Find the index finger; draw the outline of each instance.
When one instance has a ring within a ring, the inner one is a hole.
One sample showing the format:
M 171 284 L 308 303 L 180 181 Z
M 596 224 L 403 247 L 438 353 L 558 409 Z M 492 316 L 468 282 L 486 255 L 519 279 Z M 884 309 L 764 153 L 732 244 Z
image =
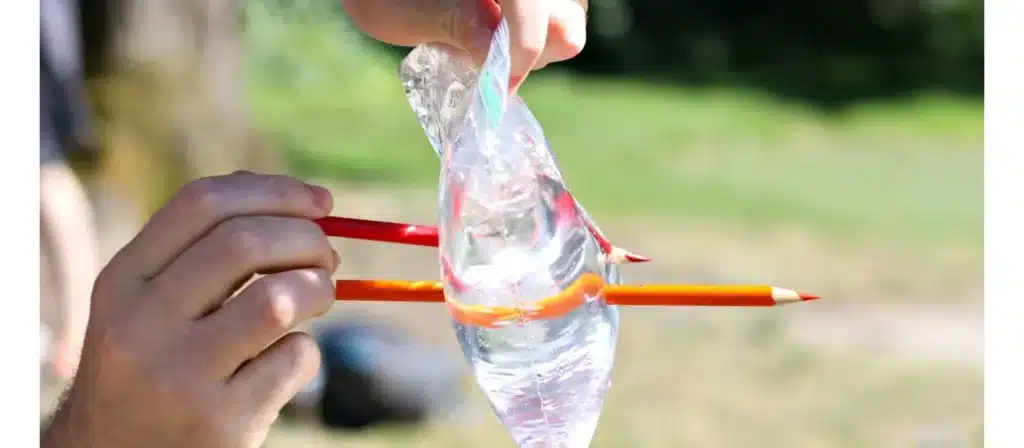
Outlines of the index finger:
M 500 0 L 499 4 L 501 8 L 501 12 L 508 24 L 509 30 L 511 65 L 511 80 L 509 84 L 510 91 L 515 91 L 543 53 L 547 39 L 550 16 L 547 0 Z
M 578 55 L 583 49 L 586 43 L 587 35 L 586 31 L 587 25 L 587 18 L 586 13 L 588 4 L 587 0 L 551 0 L 549 5 L 550 19 L 547 40 L 542 56 L 532 68 L 532 70 L 538 70 L 549 64 L 570 59 Z
M 326 189 L 284 175 L 264 175 L 245 172 L 199 179 L 187 185 L 149 220 L 138 235 L 117 254 L 111 264 L 131 275 L 147 280 L 154 277 L 196 241 L 220 223 L 232 217 L 247 215 L 272 215 L 314 219 L 326 216 L 332 208 L 332 197 Z

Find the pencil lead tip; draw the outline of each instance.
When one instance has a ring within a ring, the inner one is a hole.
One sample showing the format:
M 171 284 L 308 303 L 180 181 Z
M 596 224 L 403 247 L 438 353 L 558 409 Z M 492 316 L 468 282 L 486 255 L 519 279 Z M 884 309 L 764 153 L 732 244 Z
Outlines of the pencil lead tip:
M 798 293 L 802 301 L 808 301 L 817 300 L 821 298 L 817 295 L 806 293 L 801 292 L 799 293 Z
M 651 258 L 633 253 L 628 251 L 625 255 L 626 260 L 632 263 L 642 263 L 651 261 Z

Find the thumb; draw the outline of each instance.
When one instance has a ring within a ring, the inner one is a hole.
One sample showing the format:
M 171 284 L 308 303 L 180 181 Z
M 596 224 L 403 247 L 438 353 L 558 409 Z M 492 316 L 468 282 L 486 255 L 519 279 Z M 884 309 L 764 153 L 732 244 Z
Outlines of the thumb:
M 467 52 L 475 63 L 482 64 L 486 59 L 493 33 L 501 21 L 501 11 L 497 3 L 493 0 L 458 0 L 457 8 L 445 15 L 444 22 L 441 27 L 446 42 Z
M 396 46 L 414 46 L 426 43 L 444 43 L 458 48 L 470 54 L 475 62 L 481 63 L 485 60 L 491 35 L 500 21 L 500 9 L 494 0 L 339 0 L 349 18 L 357 28 L 377 40 Z

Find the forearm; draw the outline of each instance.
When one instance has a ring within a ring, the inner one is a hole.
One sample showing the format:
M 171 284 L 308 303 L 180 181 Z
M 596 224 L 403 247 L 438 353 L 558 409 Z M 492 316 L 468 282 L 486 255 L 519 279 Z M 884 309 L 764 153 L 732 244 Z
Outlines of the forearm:
M 80 373 L 63 398 L 59 408 L 53 415 L 48 425 L 44 428 L 40 438 L 40 448 L 112 448 L 142 446 L 148 445 L 132 439 L 137 428 L 122 426 L 117 414 L 110 418 L 110 414 L 98 415 L 98 411 L 110 409 L 109 403 L 105 402 L 100 395 L 95 395 L 95 388 L 88 379 L 95 374 L 95 369 L 85 371 L 85 383 Z
M 40 448 L 55 448 L 88 447 L 95 446 L 87 439 L 88 435 L 78 430 L 75 420 L 69 413 L 70 409 L 62 407 L 53 417 L 47 426 L 44 428 L 40 438 Z
M 51 422 L 51 424 L 44 429 L 41 435 L 40 442 L 40 448 L 68 448 L 78 446 L 82 446 L 82 442 L 72 443 L 76 438 L 72 436 L 66 427 L 56 422 Z
M 57 336 L 65 340 L 69 339 L 78 340 L 83 337 L 88 320 L 92 285 L 98 272 L 99 257 L 97 239 L 90 202 L 82 186 L 72 171 L 66 165 L 48 164 L 41 167 L 40 192 L 41 226 L 50 240 L 55 257 L 55 267 L 58 281 L 63 325 L 64 330 Z

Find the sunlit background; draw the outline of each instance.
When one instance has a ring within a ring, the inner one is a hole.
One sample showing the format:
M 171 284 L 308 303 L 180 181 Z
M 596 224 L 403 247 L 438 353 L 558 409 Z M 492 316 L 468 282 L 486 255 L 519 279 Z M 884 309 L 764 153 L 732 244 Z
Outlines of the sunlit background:
M 983 5 L 981 0 L 926 2 L 876 0 L 743 2 L 729 1 L 592 0 L 588 46 L 578 60 L 549 67 L 529 77 L 521 92 L 542 125 L 572 190 L 616 243 L 655 259 L 651 264 L 625 268 L 626 280 L 638 282 L 767 283 L 821 294 L 819 302 L 769 309 L 624 309 L 613 379 L 593 447 L 801 447 L 980 446 L 982 441 Z M 109 256 L 154 209 L 188 179 L 243 168 L 288 173 L 333 187 L 337 215 L 434 223 L 438 162 L 406 100 L 396 69 L 406 50 L 375 44 L 350 27 L 340 6 L 330 0 L 284 1 L 155 0 L 117 9 L 126 0 L 109 0 L 85 10 L 91 92 L 101 120 L 101 162 L 82 167 L 99 206 L 105 253 Z M 327 431 L 312 421 L 283 421 L 271 436 L 268 447 L 514 446 L 468 376 L 463 404 L 420 425 L 370 427 L 367 431 Z M 337 241 L 344 260 L 340 277 L 437 278 L 436 256 L 431 250 Z M 339 304 L 328 319 L 380 319 L 460 359 L 445 309 L 433 305 L 372 306 Z M 127 11 L 115 22 L 103 10 Z

